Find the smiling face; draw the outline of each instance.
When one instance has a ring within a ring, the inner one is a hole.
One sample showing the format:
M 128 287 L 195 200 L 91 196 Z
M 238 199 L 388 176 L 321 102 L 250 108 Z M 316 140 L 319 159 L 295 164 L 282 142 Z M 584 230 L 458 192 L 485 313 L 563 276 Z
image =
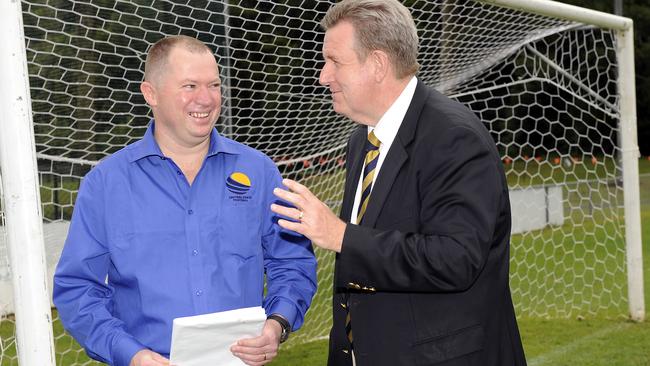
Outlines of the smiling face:
M 326 30 L 323 47 L 323 53 L 325 64 L 321 71 L 319 80 L 320 84 L 329 87 L 332 97 L 334 110 L 339 113 L 359 123 L 374 126 L 378 120 L 376 108 L 373 102 L 375 95 L 378 91 L 375 75 L 374 66 L 369 57 L 364 60 L 360 60 L 358 55 L 354 48 L 355 44 L 355 33 L 353 25 L 345 20 Z
M 162 148 L 169 144 L 184 148 L 191 148 L 209 142 L 210 134 L 219 116 L 221 107 L 221 83 L 217 64 L 213 55 L 209 52 L 193 52 L 178 44 L 170 52 L 167 57 L 164 68 L 158 77 L 153 80 L 143 82 L 141 89 L 146 100 L 152 109 L 156 123 L 155 138 Z

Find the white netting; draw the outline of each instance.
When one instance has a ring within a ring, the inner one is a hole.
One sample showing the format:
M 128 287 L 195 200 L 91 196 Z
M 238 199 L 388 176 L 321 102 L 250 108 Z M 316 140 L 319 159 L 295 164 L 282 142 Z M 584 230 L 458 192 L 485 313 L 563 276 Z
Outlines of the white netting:
M 615 38 L 610 31 L 465 0 L 451 1 L 404 1 L 412 9 L 421 37 L 419 78 L 474 109 L 490 130 L 506 164 L 516 221 L 513 230 L 511 280 L 516 308 L 520 316 L 563 317 L 582 315 L 618 316 L 625 313 L 624 235 L 617 138 L 618 106 Z M 53 267 L 62 243 L 81 177 L 100 159 L 142 136 L 149 120 L 149 110 L 139 92 L 146 49 L 164 35 L 183 34 L 201 39 L 217 52 L 224 82 L 224 109 L 218 127 L 223 134 L 261 150 L 273 158 L 284 175 L 304 182 L 337 211 L 342 195 L 344 148 L 354 124 L 332 112 L 329 94 L 317 83 L 322 57 L 320 52 L 323 33 L 317 22 L 334 1 L 195 1 L 23 0 L 24 19 L 42 199 L 49 266 Z M 319 250 L 319 290 L 303 329 L 291 337 L 292 345 L 328 335 L 333 257 Z M 56 324 L 57 364 L 81 365 L 87 360 Z M 2 351 L 0 361 L 13 363 L 8 351 Z
M 519 314 L 546 317 L 560 317 L 601 314 L 611 316 L 624 314 L 626 293 L 623 212 L 623 193 L 620 180 L 620 164 L 615 160 L 620 151 L 617 145 L 618 100 L 616 85 L 615 37 L 611 31 L 576 25 L 528 43 L 497 64 L 474 77 L 473 81 L 457 87 L 451 95 L 467 104 L 487 122 L 506 163 L 511 192 L 528 188 L 524 196 L 511 193 L 514 221 L 535 220 L 536 205 L 545 205 L 546 223 L 553 223 L 543 230 L 525 231 L 512 237 L 513 254 L 511 283 Z M 554 193 L 547 193 L 556 187 L 562 188 Z M 539 194 L 542 202 L 534 198 Z

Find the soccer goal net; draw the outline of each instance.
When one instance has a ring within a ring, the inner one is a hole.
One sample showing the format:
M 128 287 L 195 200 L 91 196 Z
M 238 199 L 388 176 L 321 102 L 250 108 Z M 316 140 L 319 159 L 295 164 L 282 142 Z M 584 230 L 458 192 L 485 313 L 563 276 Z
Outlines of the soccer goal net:
M 471 108 L 487 126 L 502 156 L 510 188 L 513 213 L 511 260 L 511 288 L 519 317 L 626 316 L 643 307 L 639 279 L 640 247 L 636 129 L 633 76 L 630 20 L 541 0 L 518 1 L 416 0 L 405 2 L 415 18 L 420 38 L 419 79 Z M 318 23 L 333 1 L 301 0 L 260 1 L 24 0 L 21 5 L 25 40 L 49 283 L 65 237 L 80 181 L 102 158 L 141 138 L 152 115 L 139 91 L 147 48 L 163 36 L 181 34 L 201 39 L 215 51 L 222 71 L 224 103 L 218 126 L 220 133 L 267 153 L 277 164 L 282 174 L 305 184 L 337 212 L 342 196 L 345 145 L 354 123 L 334 113 L 327 90 L 318 85 L 323 34 Z M 289 345 L 327 337 L 331 320 L 330 308 L 333 256 L 317 249 L 319 289 L 302 330 L 292 335 Z M 11 275 L 7 241 L 4 232 L 4 211 L 0 211 L 0 315 L 0 364 L 16 365 Z M 79 365 L 90 362 L 62 329 L 55 315 L 56 364 Z

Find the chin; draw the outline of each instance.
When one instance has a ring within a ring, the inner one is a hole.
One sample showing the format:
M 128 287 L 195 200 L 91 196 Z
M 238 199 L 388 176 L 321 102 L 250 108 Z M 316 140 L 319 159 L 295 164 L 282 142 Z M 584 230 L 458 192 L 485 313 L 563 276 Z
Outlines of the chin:
M 334 108 L 335 112 L 338 114 L 350 119 L 354 121 L 356 121 L 351 114 L 349 110 L 344 109 L 340 108 Z
M 210 133 L 215 124 L 211 122 L 205 121 L 197 121 L 195 120 L 190 124 L 187 127 L 193 131 L 197 134 L 201 134 Z
M 342 107 L 340 103 L 334 102 L 333 103 L 333 109 L 336 113 L 344 115 L 348 116 L 347 115 L 345 110 L 346 109 Z

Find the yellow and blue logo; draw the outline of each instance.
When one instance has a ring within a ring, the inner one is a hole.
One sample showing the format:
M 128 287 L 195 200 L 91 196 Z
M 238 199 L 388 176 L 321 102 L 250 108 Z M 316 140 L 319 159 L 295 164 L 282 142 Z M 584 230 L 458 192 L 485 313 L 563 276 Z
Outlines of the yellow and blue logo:
M 249 178 L 246 174 L 239 172 L 234 172 L 227 178 L 226 183 L 227 189 L 231 192 L 235 194 L 242 195 L 246 193 L 250 190 L 251 186 L 251 182 Z

